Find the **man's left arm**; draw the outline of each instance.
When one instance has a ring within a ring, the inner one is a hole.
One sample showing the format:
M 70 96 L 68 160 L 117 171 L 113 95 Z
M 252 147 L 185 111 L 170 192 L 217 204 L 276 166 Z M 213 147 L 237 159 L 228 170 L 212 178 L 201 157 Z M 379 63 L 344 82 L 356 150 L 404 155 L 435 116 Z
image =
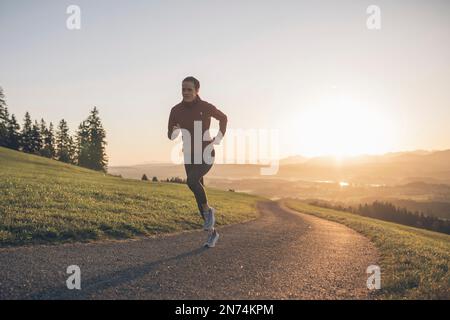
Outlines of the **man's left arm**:
M 211 104 L 209 104 L 209 111 L 211 116 L 219 121 L 219 131 L 220 131 L 214 139 L 215 143 L 215 144 L 219 144 L 226 132 L 228 119 L 226 115 L 221 111 Z

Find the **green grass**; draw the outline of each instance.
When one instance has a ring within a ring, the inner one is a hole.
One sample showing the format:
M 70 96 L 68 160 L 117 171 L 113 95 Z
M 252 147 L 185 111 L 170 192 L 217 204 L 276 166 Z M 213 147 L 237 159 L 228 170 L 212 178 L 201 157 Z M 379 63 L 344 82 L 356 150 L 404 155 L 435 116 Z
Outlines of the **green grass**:
M 449 271 L 450 255 L 450 236 L 443 234 L 364 217 L 350 213 L 312 206 L 297 200 L 290 199 L 285 201 L 286 205 L 292 209 L 343 224 L 361 233 L 370 239 L 378 248 L 380 252 L 381 284 L 382 288 L 376 293 L 376 297 L 391 299 L 450 299 L 450 275 Z
M 167 183 L 157 183 L 123 179 L 56 161 L 3 148 L 0 148 L 0 246 L 96 240 L 110 238 L 128 238 L 136 236 L 145 236 L 201 228 L 202 222 L 193 195 L 186 185 Z M 257 217 L 256 202 L 262 198 L 244 194 L 207 189 L 209 201 L 217 210 L 217 225 L 223 225 L 247 221 Z

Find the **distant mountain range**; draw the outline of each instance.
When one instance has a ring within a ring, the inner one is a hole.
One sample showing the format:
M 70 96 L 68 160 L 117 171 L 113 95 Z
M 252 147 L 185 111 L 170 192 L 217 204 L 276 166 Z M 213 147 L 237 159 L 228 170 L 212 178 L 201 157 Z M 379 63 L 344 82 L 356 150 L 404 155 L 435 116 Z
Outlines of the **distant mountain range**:
M 361 155 L 348 157 L 344 157 L 340 159 L 332 156 L 306 157 L 299 155 L 288 157 L 280 160 L 280 165 L 302 164 L 324 166 L 347 165 L 351 165 L 369 163 L 385 163 L 392 162 L 415 161 L 427 161 L 431 159 L 435 159 L 432 161 L 450 161 L 450 150 L 438 151 L 414 150 L 416 151 L 397 152 L 393 152 L 380 155 Z
M 450 150 L 438 151 L 419 151 L 389 153 L 382 155 L 366 155 L 338 160 L 332 157 L 320 157 L 308 158 L 300 155 L 281 159 L 278 174 L 271 176 L 261 176 L 260 168 L 268 165 L 234 164 L 215 164 L 204 180 L 208 186 L 225 190 L 232 189 L 236 191 L 261 195 L 274 199 L 289 197 L 304 199 L 320 199 L 333 202 L 354 205 L 361 203 L 370 203 L 376 200 L 387 201 L 414 211 L 419 210 L 428 214 L 450 219 Z M 168 164 L 144 164 L 127 167 L 110 167 L 109 173 L 121 175 L 125 178 L 140 179 L 144 173 L 151 179 L 154 175 L 160 180 L 172 177 L 185 177 L 184 165 Z
M 273 178 L 280 179 L 314 181 L 344 181 L 359 184 L 402 184 L 419 181 L 430 183 L 443 183 L 450 184 L 450 150 L 432 151 L 417 150 L 413 151 L 388 153 L 383 155 L 364 155 L 339 159 L 332 157 L 318 157 L 308 158 L 300 155 L 288 157 L 279 161 L 280 167 L 276 176 L 260 176 L 260 168 L 269 166 L 267 165 L 237 164 L 216 164 L 208 175 L 209 178 L 234 179 L 253 179 L 260 178 L 269 179 Z M 151 163 L 133 166 L 110 167 L 108 171 L 112 174 L 119 174 L 127 178 L 140 179 L 144 173 L 149 177 L 156 176 L 160 179 L 175 176 L 185 177 L 184 165 L 178 165 L 158 163 Z

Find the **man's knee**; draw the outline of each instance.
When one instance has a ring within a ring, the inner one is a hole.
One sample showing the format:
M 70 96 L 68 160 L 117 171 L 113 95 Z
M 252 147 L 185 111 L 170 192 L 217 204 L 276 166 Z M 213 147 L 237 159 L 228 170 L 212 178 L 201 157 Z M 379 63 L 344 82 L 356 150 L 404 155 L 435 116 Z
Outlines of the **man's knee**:
M 187 184 L 191 190 L 192 189 L 195 188 L 196 184 L 199 182 L 197 177 L 192 176 L 188 176 L 187 179 Z

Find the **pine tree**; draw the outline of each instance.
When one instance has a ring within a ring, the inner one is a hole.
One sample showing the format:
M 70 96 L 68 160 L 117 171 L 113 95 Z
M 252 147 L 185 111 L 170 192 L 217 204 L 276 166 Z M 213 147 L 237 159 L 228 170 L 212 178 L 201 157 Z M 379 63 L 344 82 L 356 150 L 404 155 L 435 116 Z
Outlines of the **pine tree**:
M 42 139 L 42 148 L 40 152 L 41 155 L 48 158 L 54 158 L 55 154 L 55 150 L 54 145 L 55 145 L 53 129 L 53 125 L 51 122 L 48 129 L 44 120 L 45 119 L 41 119 L 41 124 L 40 128 Z
M 9 144 L 8 128 L 10 119 L 9 118 L 9 113 L 7 108 L 6 106 L 2 108 L 4 110 L 0 110 L 1 115 L 0 116 L 0 146 L 7 147 Z
M 17 121 L 14 114 L 12 114 L 8 127 L 8 147 L 15 150 L 19 150 L 20 146 L 21 137 L 20 130 L 20 126 Z
M 33 145 L 32 128 L 32 123 L 30 115 L 27 111 L 24 120 L 24 124 L 22 129 L 21 138 L 21 143 L 20 141 L 22 151 L 30 153 L 33 149 L 32 150 Z
M 77 163 L 76 148 L 76 144 L 73 137 L 71 136 L 69 136 L 68 144 L 69 148 L 68 148 L 70 160 L 70 163 L 76 165 Z
M 0 106 L 6 106 L 6 102 L 5 97 L 3 90 L 3 89 L 0 85 Z
M 56 159 L 63 162 L 70 163 L 74 163 L 74 145 L 73 140 L 69 133 L 69 129 L 66 120 L 62 119 L 59 124 L 58 129 L 56 135 Z
M 87 158 L 88 160 L 85 167 L 95 170 L 102 171 L 106 171 L 107 163 L 107 159 L 105 151 L 106 143 L 105 139 L 106 137 L 106 133 L 102 125 L 101 121 L 99 117 L 99 113 L 98 108 L 94 107 L 86 121 L 85 126 L 87 125 L 88 134 L 87 151 Z
M 87 120 L 82 122 L 79 126 L 76 136 L 76 143 L 77 165 L 84 167 L 89 167 L 90 159 L 89 151 L 90 147 L 89 126 Z
M 36 119 L 32 127 L 31 133 L 32 139 L 32 143 L 31 152 L 39 155 L 42 148 L 42 139 L 40 127 Z
M 4 146 L 5 147 L 9 144 L 8 137 L 8 130 L 7 130 L 9 122 L 9 116 L 6 102 L 2 87 L 0 87 L 0 146 Z
M 47 135 L 45 143 L 48 153 L 49 158 L 55 158 L 56 154 L 56 146 L 54 130 L 53 124 L 54 123 L 50 122 L 48 132 L 47 130 Z

